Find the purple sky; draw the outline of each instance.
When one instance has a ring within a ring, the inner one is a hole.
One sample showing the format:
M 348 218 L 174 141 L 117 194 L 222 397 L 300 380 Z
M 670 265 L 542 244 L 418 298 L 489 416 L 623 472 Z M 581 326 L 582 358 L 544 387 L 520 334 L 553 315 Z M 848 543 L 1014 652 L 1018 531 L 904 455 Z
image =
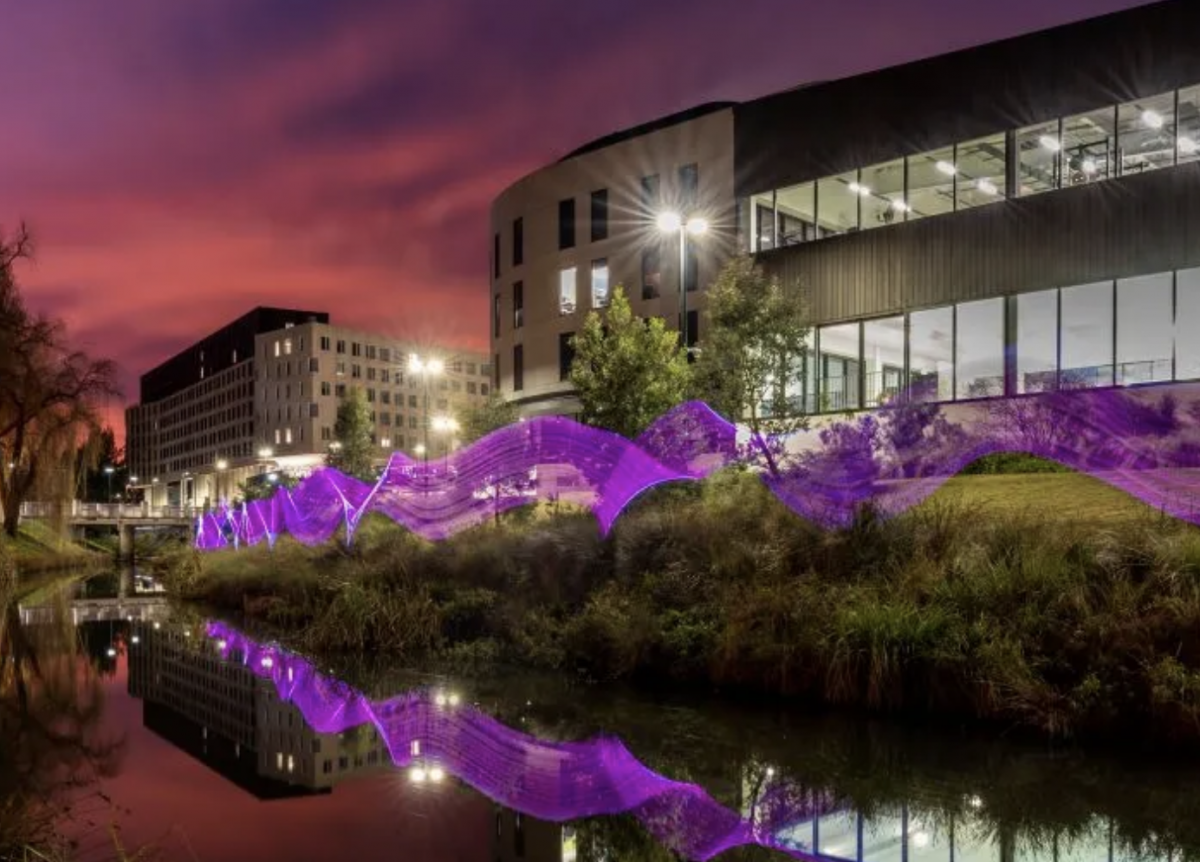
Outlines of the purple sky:
M 328 309 L 340 322 L 399 336 L 443 340 L 456 348 L 487 348 L 487 206 L 503 186 L 593 137 L 711 99 L 743 99 L 812 80 L 838 77 L 1140 4 L 1132 0 L 745 0 L 737 3 L 672 0 L 527 0 L 504 3 L 482 0 L 57 0 L 11 4 L 0 27 L 0 78 L 6 89 L 0 135 L 0 227 L 28 219 L 39 240 L 39 259 L 21 274 L 33 304 L 64 317 L 85 347 L 119 361 L 127 397 L 136 398 L 136 375 L 257 303 Z

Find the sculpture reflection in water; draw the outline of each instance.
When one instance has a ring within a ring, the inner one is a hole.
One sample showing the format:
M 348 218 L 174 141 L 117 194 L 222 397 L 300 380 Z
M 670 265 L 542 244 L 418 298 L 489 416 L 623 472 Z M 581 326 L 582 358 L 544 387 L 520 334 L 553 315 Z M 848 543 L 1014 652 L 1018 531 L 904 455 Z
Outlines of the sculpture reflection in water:
M 698 402 L 684 404 L 659 419 L 634 441 L 560 417 L 540 417 L 501 429 L 440 462 L 424 465 L 396 452 L 373 486 L 327 468 L 318 470 L 292 491 L 281 487 L 272 499 L 221 507 L 199 519 L 195 545 L 204 550 L 273 541 L 285 532 L 306 543 L 325 542 L 340 529 L 349 542 L 365 514 L 379 512 L 425 538 L 439 539 L 485 521 L 504 510 L 538 501 L 563 501 L 591 509 L 605 533 L 631 500 L 650 487 L 669 482 L 700 480 L 725 466 L 742 465 L 758 470 L 769 489 L 798 515 L 830 529 L 847 525 L 867 503 L 885 517 L 914 506 L 974 460 L 997 452 L 1021 452 L 1047 458 L 1098 478 L 1175 517 L 1200 523 L 1200 385 L 1181 384 L 1167 388 L 1059 391 L 1029 396 L 945 405 L 922 402 L 919 391 L 891 406 L 786 438 L 750 435 Z

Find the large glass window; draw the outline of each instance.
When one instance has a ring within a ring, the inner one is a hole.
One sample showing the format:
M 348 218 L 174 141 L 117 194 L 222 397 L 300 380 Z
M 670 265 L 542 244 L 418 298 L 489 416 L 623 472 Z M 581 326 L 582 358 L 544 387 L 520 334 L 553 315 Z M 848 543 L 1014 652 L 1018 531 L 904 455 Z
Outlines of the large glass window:
M 1104 109 L 1066 118 L 1063 123 L 1063 148 L 1064 186 L 1073 186 L 1110 178 L 1115 175 L 1114 159 L 1116 144 L 1116 108 L 1109 107 Z
M 860 176 L 861 222 L 863 230 L 905 221 L 908 207 L 905 197 L 905 159 L 900 159 L 863 169 Z
M 1176 275 L 1175 352 L 1175 377 L 1179 380 L 1191 380 L 1200 379 L 1200 338 L 1195 337 L 1200 330 L 1200 269 L 1180 270 Z
M 523 281 L 516 281 L 513 286 L 513 329 L 520 329 L 523 325 Z
M 909 356 L 910 368 L 909 391 L 912 400 L 924 402 L 953 400 L 953 309 L 949 307 L 926 310 L 910 314 L 910 337 Z
M 642 280 L 642 299 L 646 300 L 658 298 L 660 294 L 662 278 L 661 267 L 661 246 L 655 238 L 651 244 L 642 250 L 641 262 Z
M 558 227 L 559 249 L 566 250 L 574 247 L 576 230 L 575 223 L 575 199 L 566 199 L 559 202 L 558 211 Z
M 1173 302 L 1173 273 L 1164 273 L 1117 281 L 1116 306 L 1116 381 L 1119 386 L 1170 380 L 1172 375 L 1174 313 Z
M 1118 142 L 1122 174 L 1132 173 L 1174 165 L 1176 145 L 1175 136 L 1175 93 L 1171 93 L 1140 100 L 1120 106 L 1118 110 Z
M 1006 136 L 1002 133 L 959 144 L 956 149 L 956 164 L 957 208 L 962 209 L 989 204 L 1002 199 L 1006 193 L 1007 171 Z
M 1062 388 L 1083 388 L 1113 385 L 1113 340 L 1114 334 L 1112 281 L 1063 288 L 1061 292 L 1061 316 L 1060 323 L 1061 365 L 1059 381 Z
M 1022 294 L 1016 298 L 1016 328 L 1016 393 L 1021 394 L 1053 391 L 1057 386 L 1058 346 L 1058 290 L 1050 290 Z
M 858 172 L 856 171 L 820 180 L 817 184 L 817 219 L 822 235 L 839 234 L 858 229 L 859 222 L 859 194 L 861 187 L 858 182 Z
M 1180 163 L 1194 161 L 1200 158 L 1200 86 L 1180 89 L 1178 97 L 1177 136 L 1177 156 Z
M 777 247 L 775 217 L 775 191 L 762 194 L 751 196 L 750 203 L 751 232 L 753 237 L 752 250 L 759 251 L 772 249 Z
M 1019 159 L 1018 194 L 1024 196 L 1059 188 L 1060 158 L 1062 147 L 1058 120 L 1018 130 L 1016 137 Z
M 601 259 L 591 262 L 591 307 L 596 309 L 606 307 L 609 300 L 609 271 L 606 259 Z
M 822 411 L 839 411 L 859 408 L 862 404 L 859 395 L 859 373 L 860 369 L 859 342 L 859 323 L 851 323 L 822 327 L 819 332 L 818 375 L 820 379 L 820 407 Z
M 865 365 L 865 407 L 875 407 L 890 403 L 900 395 L 903 385 L 904 361 L 904 316 L 895 317 L 865 321 L 863 328 L 863 361 Z
M 955 180 L 959 170 L 955 158 L 955 148 L 952 146 L 908 158 L 908 203 L 911 208 L 908 218 L 917 218 L 953 212 L 955 207 Z
M 1005 359 L 1004 304 L 1002 297 L 958 304 L 956 311 L 956 335 L 955 339 L 956 365 L 956 397 L 962 399 L 1004 396 Z
M 776 200 L 777 238 L 778 245 L 785 246 L 807 241 L 817 238 L 814 198 L 815 192 L 815 184 L 810 182 L 788 188 L 779 190 Z
M 608 189 L 601 189 L 592 192 L 590 198 L 590 238 L 592 242 L 601 241 L 608 238 Z
M 577 279 L 576 268 L 572 266 L 560 270 L 559 287 L 559 312 L 563 315 L 571 314 L 575 312 L 577 305 Z

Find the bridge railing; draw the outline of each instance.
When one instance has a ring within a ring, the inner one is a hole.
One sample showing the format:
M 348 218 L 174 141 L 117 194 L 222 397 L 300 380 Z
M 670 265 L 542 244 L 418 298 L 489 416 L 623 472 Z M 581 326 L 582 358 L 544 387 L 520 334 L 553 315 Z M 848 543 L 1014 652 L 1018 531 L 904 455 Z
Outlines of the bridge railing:
M 122 503 L 96 503 L 73 501 L 68 505 L 46 502 L 30 501 L 22 504 L 21 517 L 30 519 L 49 518 L 61 514 L 73 520 L 157 519 L 170 520 L 192 519 L 200 515 L 200 510 L 191 506 L 151 506 L 145 503 L 140 504 Z

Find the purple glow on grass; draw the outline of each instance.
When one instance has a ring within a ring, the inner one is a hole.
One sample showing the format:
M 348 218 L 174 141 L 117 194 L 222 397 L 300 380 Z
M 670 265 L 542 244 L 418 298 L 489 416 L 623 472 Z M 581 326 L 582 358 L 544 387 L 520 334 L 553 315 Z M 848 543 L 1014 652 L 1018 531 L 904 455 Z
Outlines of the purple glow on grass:
M 416 690 L 375 702 L 345 683 L 323 676 L 306 660 L 270 644 L 259 644 L 223 623 L 209 622 L 207 632 L 225 659 L 236 653 L 257 676 L 272 681 L 280 699 L 294 704 L 314 731 L 335 734 L 369 722 L 377 728 L 396 766 L 438 767 L 508 808 L 546 821 L 563 822 L 602 815 L 633 814 L 662 844 L 692 860 L 706 860 L 737 845 L 755 844 L 780 851 L 800 860 L 814 858 L 780 843 L 774 835 L 789 822 L 812 816 L 826 800 L 773 806 L 769 792 L 752 822 L 716 801 L 698 785 L 670 780 L 641 764 L 617 738 L 607 737 L 565 743 L 545 741 L 511 729 L 468 705 L 440 703 L 428 690 Z
M 285 532 L 310 545 L 326 541 L 341 527 L 348 542 L 365 514 L 377 511 L 427 539 L 439 539 L 484 522 L 501 511 L 537 501 L 559 500 L 591 509 L 605 533 L 630 501 L 649 488 L 666 482 L 699 480 L 736 463 L 759 470 L 765 485 L 797 514 L 825 528 L 845 527 L 868 502 L 883 516 L 896 515 L 926 498 L 947 479 L 984 454 L 1019 451 L 1050 459 L 1101 480 L 1172 516 L 1200 523 L 1200 387 L 1179 384 L 1169 390 L 1071 390 L 964 405 L 901 404 L 828 426 L 802 450 L 780 437 L 739 442 L 738 429 L 698 401 L 671 410 L 634 441 L 560 417 L 540 417 L 503 428 L 444 459 L 423 464 L 396 453 L 374 486 L 327 468 L 317 470 L 292 491 L 281 487 L 271 499 L 218 509 L 198 520 L 195 546 L 205 550 L 274 540 Z M 1186 410 L 1175 393 L 1188 395 Z

